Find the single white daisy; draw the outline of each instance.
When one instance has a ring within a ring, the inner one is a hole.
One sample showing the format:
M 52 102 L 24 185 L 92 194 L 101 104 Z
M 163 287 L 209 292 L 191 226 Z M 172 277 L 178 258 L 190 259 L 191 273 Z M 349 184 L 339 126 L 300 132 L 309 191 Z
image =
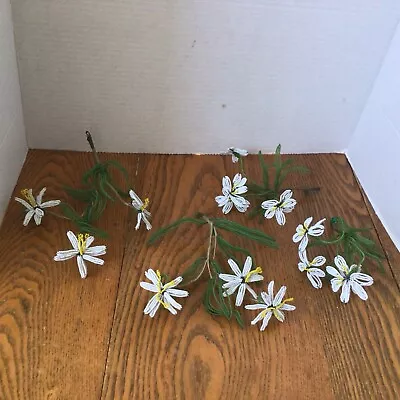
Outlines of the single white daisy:
M 235 303 L 236 306 L 241 306 L 246 290 L 248 290 L 253 297 L 257 299 L 257 295 L 253 289 L 249 285 L 249 283 L 263 280 L 262 269 L 258 267 L 251 271 L 252 263 L 252 259 L 249 255 L 245 261 L 243 271 L 240 270 L 237 264 L 233 259 L 229 259 L 228 263 L 235 275 L 229 274 L 219 274 L 219 278 L 227 283 L 222 284 L 222 287 L 225 290 L 224 297 L 232 295 L 237 289 L 238 291 Z
M 311 227 L 311 223 L 314 217 L 308 217 L 303 224 L 299 224 L 296 229 L 296 233 L 293 236 L 293 242 L 300 242 L 299 247 L 299 252 L 303 252 L 306 248 L 308 244 L 308 236 L 312 236 L 316 237 L 321 236 L 324 232 L 325 228 L 323 224 L 326 219 L 325 217 L 313 225 Z
M 23 205 L 26 209 L 26 214 L 23 223 L 24 226 L 27 226 L 33 216 L 36 225 L 41 225 L 41 220 L 44 215 L 44 211 L 43 209 L 60 205 L 60 200 L 52 200 L 43 202 L 43 196 L 46 190 L 46 187 L 44 187 L 36 198 L 33 196 L 32 189 L 22 189 L 21 194 L 27 199 L 25 200 L 15 196 L 15 200 Z
M 331 286 L 333 291 L 336 292 L 341 288 L 342 288 L 340 299 L 343 303 L 348 303 L 350 296 L 350 289 L 364 301 L 368 299 L 368 295 L 363 286 L 369 286 L 374 283 L 373 278 L 365 273 L 361 273 L 361 266 L 354 264 L 349 267 L 344 258 L 340 255 L 338 255 L 333 259 L 337 269 L 331 266 L 326 266 L 326 272 L 333 277 L 331 280 Z
M 72 258 L 77 257 L 77 263 L 80 274 L 82 278 L 86 278 L 87 274 L 87 267 L 84 261 L 88 261 L 98 265 L 103 265 L 105 261 L 97 257 L 106 254 L 106 246 L 102 245 L 90 247 L 93 242 L 95 238 L 87 234 L 83 234 L 81 233 L 76 236 L 72 231 L 68 231 L 67 236 L 73 248 L 69 250 L 58 251 L 54 259 L 56 261 L 64 261 Z
M 233 163 L 237 163 L 239 161 L 240 157 L 243 157 L 248 155 L 248 151 L 243 149 L 232 147 L 231 146 L 228 150 L 228 154 L 232 155 L 232 161 Z
M 149 291 L 155 293 L 148 302 L 143 313 L 153 318 L 160 305 L 161 305 L 175 316 L 177 314 L 177 310 L 181 310 L 182 308 L 181 304 L 174 300 L 173 297 L 186 297 L 190 294 L 187 291 L 174 288 L 182 282 L 183 278 L 179 276 L 173 280 L 167 283 L 163 283 L 161 274 L 157 269 L 156 273 L 153 269 L 148 269 L 145 273 L 146 278 L 150 280 L 153 283 L 144 282 L 140 282 L 140 286 L 144 289 Z
M 266 210 L 264 214 L 265 218 L 270 219 L 275 216 L 278 224 L 282 226 L 285 225 L 286 220 L 285 213 L 292 212 L 297 203 L 295 199 L 292 198 L 292 194 L 293 194 L 291 190 L 285 190 L 280 196 L 279 200 L 273 199 L 275 200 L 269 200 L 262 202 L 261 207 Z
M 298 267 L 301 272 L 307 271 L 307 277 L 311 283 L 314 288 L 318 289 L 322 287 L 322 283 L 321 278 L 325 276 L 325 272 L 319 268 L 317 268 L 325 264 L 326 260 L 325 256 L 318 256 L 314 258 L 310 263 L 307 257 L 306 250 L 302 251 L 304 252 L 299 252 L 299 256 L 301 261 L 298 263 Z
M 137 217 L 137 223 L 135 227 L 136 230 L 138 230 L 142 220 L 145 224 L 148 231 L 149 230 L 153 227 L 149 221 L 150 216 L 151 218 L 151 214 L 147 209 L 147 208 L 149 204 L 149 199 L 145 198 L 144 202 L 140 199 L 138 195 L 132 190 L 131 191 L 130 189 L 129 194 L 132 200 L 132 204 L 133 206 L 137 211 L 138 212 Z
M 246 185 L 247 179 L 239 173 L 234 176 L 232 184 L 228 176 L 223 177 L 222 182 L 222 191 L 223 195 L 217 196 L 215 199 L 219 207 L 223 207 L 222 212 L 227 215 L 231 210 L 234 204 L 238 212 L 246 212 L 247 208 L 250 206 L 250 202 L 240 195 L 245 193 L 249 190 Z
M 295 305 L 286 304 L 294 299 L 290 298 L 283 300 L 286 292 L 286 286 L 282 286 L 277 293 L 275 297 L 273 293 L 274 281 L 271 281 L 268 285 L 268 292 L 261 292 L 261 298 L 263 302 L 261 303 L 246 305 L 245 308 L 249 310 L 262 310 L 251 322 L 252 326 L 256 324 L 263 319 L 263 321 L 259 331 L 264 331 L 268 324 L 270 319 L 273 315 L 281 322 L 283 322 L 285 318 L 283 311 L 292 311 L 296 309 Z

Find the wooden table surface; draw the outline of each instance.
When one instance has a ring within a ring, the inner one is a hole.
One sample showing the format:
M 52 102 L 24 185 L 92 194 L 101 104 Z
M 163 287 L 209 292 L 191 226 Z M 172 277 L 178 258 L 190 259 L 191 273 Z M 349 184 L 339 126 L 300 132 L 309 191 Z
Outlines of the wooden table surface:
M 75 261 L 53 262 L 56 250 L 70 248 L 65 233 L 73 227 L 67 222 L 46 215 L 41 226 L 22 227 L 23 211 L 21 205 L 11 200 L 0 231 L 0 399 L 324 399 L 400 399 L 399 307 L 400 257 L 365 198 L 344 155 L 296 155 L 296 162 L 310 167 L 310 175 L 294 176 L 287 181 L 299 203 L 282 228 L 273 220 L 260 223 L 234 211 L 228 218 L 263 230 L 277 239 L 280 250 L 269 249 L 244 240 L 237 243 L 250 249 L 263 269 L 265 278 L 288 287 L 288 295 L 295 298 L 296 311 L 288 313 L 284 324 L 273 319 L 264 333 L 249 324 L 255 312 L 245 312 L 245 330 L 221 318 L 213 318 L 202 309 L 202 287 L 190 287 L 191 297 L 182 300 L 183 309 L 176 318 L 163 310 L 153 319 L 143 315 L 143 309 L 150 295 L 139 287 L 145 270 L 150 267 L 177 276 L 196 258 L 206 252 L 207 229 L 184 226 L 168 235 L 159 245 L 150 247 L 146 244 L 149 234 L 146 230 L 135 231 L 136 215 L 120 203 L 108 207 L 100 225 L 110 233 L 110 239 L 95 241 L 108 246 L 103 268 L 90 264 L 88 279 L 81 280 Z M 384 275 L 373 267 L 369 270 L 376 282 L 368 288 L 369 300 L 364 302 L 352 294 L 349 304 L 342 304 L 327 284 L 319 291 L 312 288 L 305 276 L 298 271 L 297 247 L 291 239 L 297 225 L 310 215 L 319 218 L 341 215 L 354 225 L 375 227 L 373 234 L 387 256 Z M 233 176 L 236 167 L 228 156 L 102 154 L 102 159 L 117 159 L 128 169 L 135 189 L 141 196 L 149 196 L 154 228 L 161 227 L 184 215 L 192 215 L 198 211 L 215 216 L 223 215 L 213 199 L 221 190 L 221 177 L 226 174 Z M 13 195 L 26 186 L 37 191 L 47 185 L 47 199 L 64 198 L 63 185 L 78 185 L 82 174 L 92 163 L 91 153 L 30 150 Z M 260 176 L 256 157 L 247 158 L 251 177 Z M 320 188 L 312 192 L 304 188 Z

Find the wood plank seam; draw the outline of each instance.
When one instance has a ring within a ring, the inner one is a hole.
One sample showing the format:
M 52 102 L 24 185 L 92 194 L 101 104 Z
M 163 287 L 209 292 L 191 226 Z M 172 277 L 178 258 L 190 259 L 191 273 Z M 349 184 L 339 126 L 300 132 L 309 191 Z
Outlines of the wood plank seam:
M 358 178 L 347 157 L 346 158 L 349 166 L 357 183 L 359 189 L 363 200 L 369 215 L 374 229 L 377 235 L 379 241 L 380 247 L 381 247 L 386 259 L 392 276 L 394 281 L 400 293 L 400 284 L 396 278 L 396 275 L 394 271 L 394 266 L 393 266 L 385 245 L 382 240 L 380 233 L 375 222 L 375 219 L 371 211 L 368 198 Z

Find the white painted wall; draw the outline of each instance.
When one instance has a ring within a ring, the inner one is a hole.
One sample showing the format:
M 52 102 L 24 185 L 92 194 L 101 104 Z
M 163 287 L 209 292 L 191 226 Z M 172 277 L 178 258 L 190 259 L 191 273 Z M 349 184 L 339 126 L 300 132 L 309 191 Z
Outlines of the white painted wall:
M 0 223 L 1 221 L 9 199 L 16 182 L 27 151 L 24 123 L 22 113 L 21 100 L 13 33 L 13 27 L 11 17 L 11 9 L 9 0 L 0 0 Z
M 29 145 L 34 148 L 87 149 L 83 133 L 87 128 L 93 131 L 99 149 L 109 151 L 163 152 L 219 152 L 231 145 L 271 151 L 279 141 L 287 152 L 344 151 L 358 121 L 400 16 L 400 0 L 75 0 L 12 0 L 25 117 Z
M 400 112 L 400 24 L 399 24 L 384 62 L 366 106 L 350 143 L 347 153 L 349 159 L 376 212 L 385 226 L 391 237 L 400 251 Z

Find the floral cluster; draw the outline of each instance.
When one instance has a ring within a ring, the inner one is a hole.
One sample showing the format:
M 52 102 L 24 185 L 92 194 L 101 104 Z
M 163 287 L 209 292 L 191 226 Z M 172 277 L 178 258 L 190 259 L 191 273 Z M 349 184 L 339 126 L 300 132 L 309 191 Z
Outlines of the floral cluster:
M 297 225 L 296 232 L 293 236 L 293 243 L 299 243 L 298 252 L 300 260 L 298 267 L 301 272 L 306 272 L 307 277 L 314 288 L 319 289 L 323 286 L 321 278 L 325 277 L 327 273 L 331 277 L 331 289 L 335 292 L 342 288 L 340 299 L 343 303 L 348 303 L 351 290 L 363 300 L 367 300 L 368 296 L 363 286 L 369 286 L 373 284 L 373 278 L 365 273 L 361 273 L 362 265 L 353 264 L 349 267 L 343 256 L 339 254 L 335 256 L 334 261 L 336 268 L 331 266 L 326 266 L 326 273 L 318 267 L 325 265 L 326 259 L 324 256 L 317 256 L 310 263 L 307 256 L 307 248 L 309 241 L 309 236 L 316 237 L 323 235 L 325 228 L 323 224 L 326 218 L 320 220 L 312 226 L 313 217 L 308 217 L 303 224 Z
M 140 288 L 153 293 L 143 312 L 153 318 L 161 306 L 175 316 L 183 307 L 176 299 L 189 296 L 189 292 L 181 287 L 192 284 L 202 276 L 203 272 L 208 271 L 209 279 L 204 299 L 205 308 L 213 315 L 224 315 L 229 319 L 234 316 L 241 325 L 241 315 L 238 310 L 245 302 L 244 309 L 258 312 L 250 324 L 261 323 L 260 330 L 265 331 L 272 316 L 282 323 L 285 318 L 284 312 L 297 309 L 292 303 L 293 298 L 285 298 L 287 286 L 282 286 L 274 295 L 274 280 L 268 283 L 265 290 L 257 293 L 255 289 L 264 279 L 262 268 L 253 266 L 254 259 L 247 250 L 227 242 L 217 230 L 227 231 L 271 247 L 277 247 L 274 239 L 262 232 L 222 218 L 211 218 L 199 213 L 194 218 L 184 217 L 155 234 L 157 239 L 182 223 L 191 222 L 199 226 L 209 226 L 209 237 L 207 255 L 196 260 L 186 273 L 171 280 L 159 271 L 150 268 L 144 273 L 147 280 L 140 282 Z M 100 162 L 91 135 L 87 132 L 87 139 L 93 151 L 96 164 L 85 175 L 84 182 L 88 185 L 83 189 L 69 189 L 68 193 L 84 201 L 88 207 L 80 214 L 59 200 L 44 200 L 45 186 L 35 197 L 32 189 L 22 189 L 22 197 L 14 198 L 26 209 L 22 225 L 27 226 L 33 218 L 36 225 L 40 225 L 46 214 L 68 219 L 80 228 L 76 234 L 70 230 L 66 234 L 72 248 L 58 251 L 54 257 L 55 262 L 75 259 L 81 278 L 86 278 L 88 274 L 87 262 L 102 266 L 107 249 L 105 245 L 94 245 L 94 232 L 100 232 L 93 225 L 104 209 L 108 198 L 117 198 L 125 205 L 133 209 L 137 215 L 135 230 L 143 224 L 147 230 L 152 229 L 148 197 L 143 201 L 132 189 L 124 191 L 112 183 L 108 170 L 109 166 L 115 166 L 126 175 L 126 171 L 114 162 Z M 330 222 L 336 224 L 336 236 L 330 240 L 320 239 L 325 232 L 326 217 L 313 223 L 313 217 L 308 217 L 303 223 L 298 225 L 292 239 L 298 246 L 298 270 L 305 274 L 314 289 L 322 289 L 324 279 L 329 279 L 333 292 L 341 291 L 340 300 L 344 303 L 349 302 L 351 291 L 363 300 L 369 299 L 365 287 L 373 284 L 373 277 L 362 272 L 362 265 L 367 256 L 380 264 L 382 257 L 376 249 L 373 241 L 362 236 L 363 229 L 350 227 L 339 217 L 332 218 Z M 243 158 L 249 154 L 246 150 L 232 147 L 227 150 L 234 163 L 240 165 L 240 170 L 232 179 L 228 176 L 222 177 L 222 194 L 214 198 L 224 216 L 234 210 L 244 214 L 253 206 L 250 215 L 269 220 L 275 218 L 279 227 L 286 224 L 286 215 L 294 210 L 297 203 L 290 188 L 281 188 L 284 178 L 290 172 L 302 169 L 290 162 L 281 160 L 279 145 L 272 166 L 267 166 L 259 151 L 259 160 L 263 178 L 262 183 L 256 183 L 249 179 L 245 171 Z M 344 243 L 342 255 L 339 251 L 334 258 L 334 266 L 329 265 L 322 269 L 327 261 L 324 255 L 309 256 L 309 248 L 315 245 L 327 245 Z M 224 256 L 224 264 L 230 267 L 226 273 L 215 258 L 218 245 Z M 237 259 L 232 251 L 247 255 L 243 267 L 239 267 Z M 52 210 L 57 206 L 62 207 L 63 216 Z M 276 172 L 273 178 L 269 175 L 271 168 Z M 250 202 L 248 196 L 253 196 L 255 201 Z M 130 198 L 130 202 L 124 201 L 124 196 Z M 345 251 L 351 248 L 350 254 Z M 358 253 L 358 259 L 353 255 Z
M 291 311 L 295 310 L 295 306 L 287 303 L 293 301 L 293 298 L 284 299 L 286 292 L 286 287 L 282 286 L 274 297 L 273 291 L 274 285 L 274 281 L 269 282 L 267 288 L 267 292 L 262 292 L 258 296 L 250 284 L 264 280 L 260 266 L 252 270 L 252 258 L 247 256 L 242 271 L 233 259 L 228 259 L 228 263 L 233 273 L 234 274 L 227 274 L 223 273 L 219 274 L 219 279 L 225 282 L 222 286 L 224 290 L 224 296 L 227 297 L 236 294 L 235 306 L 240 307 L 243 302 L 247 291 L 253 299 L 253 303 L 245 305 L 245 309 L 250 310 L 262 310 L 250 323 L 254 326 L 257 322 L 262 321 L 260 330 L 264 331 L 272 315 L 279 321 L 283 322 L 285 318 L 283 311 Z M 160 305 L 175 315 L 183 307 L 172 297 L 187 297 L 190 292 L 176 288 L 184 279 L 180 276 L 169 282 L 163 284 L 163 278 L 160 272 L 150 269 L 145 272 L 146 278 L 152 282 L 140 282 L 140 286 L 144 289 L 149 291 L 155 293 L 148 302 L 143 313 L 153 318 Z
M 72 231 L 68 231 L 66 235 L 73 249 L 58 251 L 53 259 L 56 261 L 65 261 L 76 257 L 77 265 L 82 279 L 86 278 L 88 273 L 85 261 L 99 265 L 103 265 L 105 261 L 97 257 L 106 254 L 106 246 L 104 245 L 90 247 L 96 238 L 88 234 L 80 233 L 75 235 Z M 23 189 L 21 193 L 24 199 L 15 196 L 15 200 L 25 207 L 25 215 L 23 225 L 27 226 L 33 216 L 36 225 L 40 225 L 45 214 L 45 209 L 58 206 L 62 202 L 58 200 L 43 201 L 43 197 L 46 190 L 45 186 L 35 198 L 32 189 Z M 137 223 L 135 229 L 139 229 L 142 220 L 149 231 L 152 227 L 149 221 L 151 214 L 147 209 L 150 201 L 146 198 L 144 203 L 132 189 L 129 193 L 131 200 L 132 207 L 137 211 Z M 49 211 L 49 213 L 57 216 L 59 215 Z
M 324 279 L 329 278 L 333 292 L 341 291 L 340 300 L 344 303 L 348 303 L 351 291 L 363 300 L 367 300 L 368 296 L 364 288 L 373 284 L 373 278 L 362 272 L 362 263 L 354 263 L 349 266 L 343 256 L 338 253 L 334 258 L 334 267 L 329 265 L 323 268 L 327 261 L 325 256 L 320 255 L 309 257 L 310 240 L 319 239 L 325 232 L 326 217 L 313 223 L 313 217 L 308 217 L 303 223 L 298 225 L 292 239 L 294 243 L 298 244 L 298 268 L 300 272 L 305 272 L 310 284 L 316 289 L 322 289 Z M 248 255 L 241 269 L 234 258 L 227 258 L 227 263 L 230 269 L 229 273 L 221 272 L 217 273 L 216 279 L 220 280 L 224 298 L 235 297 L 234 305 L 237 309 L 242 306 L 247 297 L 250 301 L 243 307 L 247 310 L 259 311 L 250 324 L 255 325 L 261 321 L 260 330 L 264 332 L 272 316 L 282 323 L 285 318 L 284 311 L 292 311 L 297 308 L 292 304 L 293 298 L 284 299 L 286 292 L 286 286 L 282 286 L 274 295 L 274 281 L 270 281 L 267 286 L 267 290 L 257 293 L 254 287 L 264 280 L 263 272 L 260 267 L 253 267 L 253 258 Z M 248 178 L 244 171 L 243 157 L 247 157 L 248 153 L 245 149 L 230 147 L 227 153 L 232 156 L 233 163 L 240 163 L 241 172 L 235 174 L 232 180 L 229 176 L 223 176 L 222 181 L 222 194 L 215 197 L 216 204 L 221 208 L 224 215 L 228 214 L 234 209 L 241 213 L 246 213 L 251 205 L 247 197 L 250 188 L 256 196 L 261 197 L 267 193 L 267 198 L 259 202 L 255 214 L 260 213 L 267 219 L 275 218 L 279 226 L 284 226 L 286 222 L 286 214 L 291 213 L 297 205 L 291 189 L 286 189 L 279 193 L 280 179 L 276 177 L 274 187 L 269 184 L 268 168 L 260 161 L 263 172 L 263 185 L 249 184 Z M 144 273 L 151 283 L 141 281 L 140 286 L 144 289 L 154 293 L 143 312 L 153 318 L 160 305 L 175 315 L 183 307 L 172 297 L 187 297 L 190 292 L 177 288 L 177 286 L 190 284 L 194 281 L 186 283 L 184 278 L 180 276 L 169 282 L 164 282 L 166 278 L 159 271 L 154 272 L 151 268 Z M 346 238 L 345 231 L 342 231 L 340 236 L 331 242 L 320 240 L 321 243 L 328 244 L 338 243 Z M 379 262 L 379 255 L 366 249 L 364 254 L 361 250 L 362 262 L 368 254 Z M 283 167 L 278 155 L 278 161 L 274 166 L 278 174 Z M 362 230 L 349 228 L 348 232 L 354 234 Z M 209 264 L 208 257 L 204 265 Z M 211 243 L 213 234 L 209 237 Z M 358 238 L 354 235 L 352 240 Z M 199 275 L 204 271 L 205 265 Z M 167 227 L 165 231 L 171 229 Z

